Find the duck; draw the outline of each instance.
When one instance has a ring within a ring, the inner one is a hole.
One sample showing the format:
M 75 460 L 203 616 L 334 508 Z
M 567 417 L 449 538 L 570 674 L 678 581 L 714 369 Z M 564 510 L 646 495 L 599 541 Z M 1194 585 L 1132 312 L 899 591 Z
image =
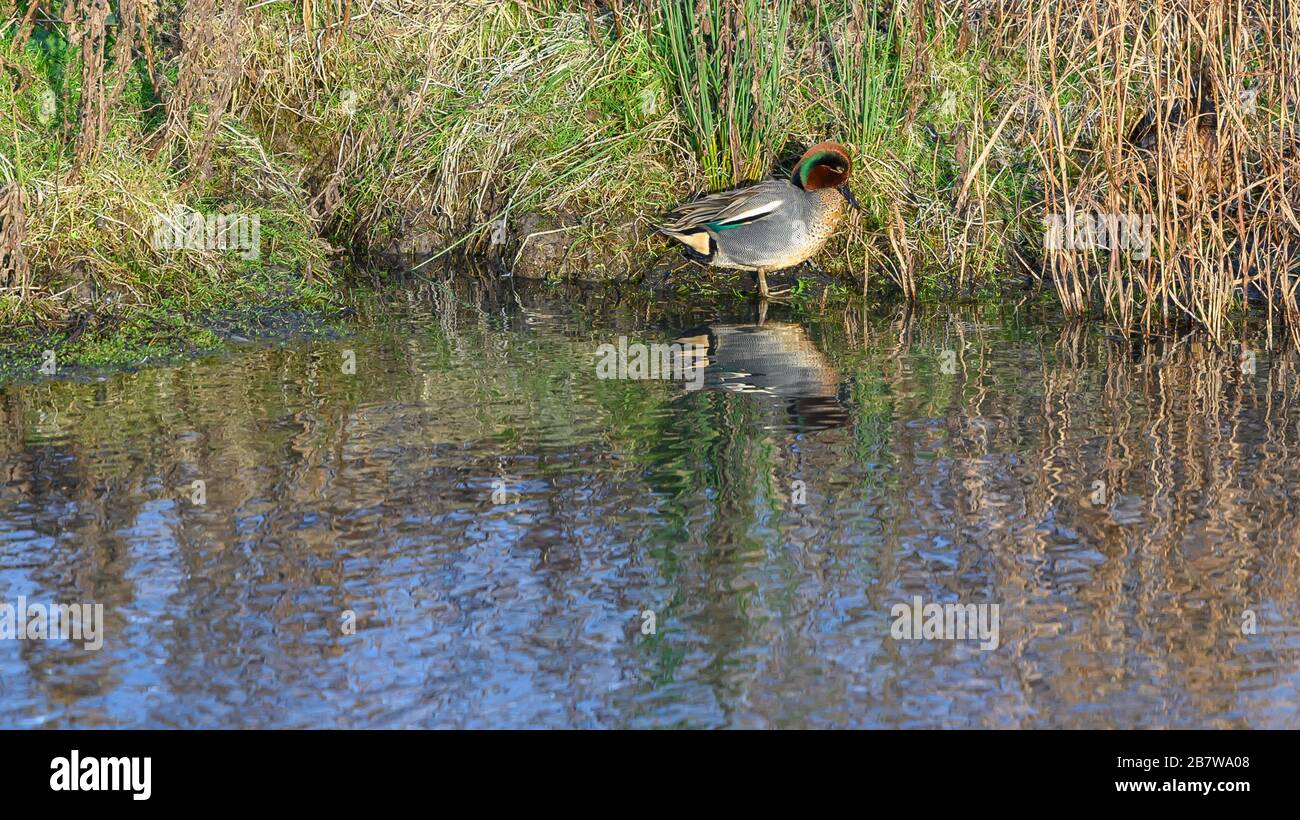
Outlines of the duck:
M 756 272 L 761 300 L 773 297 L 766 280 L 766 274 L 795 266 L 812 258 L 821 250 L 843 219 L 846 204 L 857 210 L 862 210 L 848 184 L 853 165 L 846 147 L 834 142 L 823 142 L 810 147 L 795 164 L 789 179 L 776 178 L 713 194 L 685 203 L 665 214 L 657 227 L 659 232 L 683 244 L 689 257 L 714 267 Z
M 1213 73 L 1204 70 L 1190 74 L 1187 96 L 1151 105 L 1130 131 L 1128 141 L 1135 149 L 1146 179 L 1153 188 L 1157 186 L 1158 163 L 1162 161 L 1169 167 L 1172 193 L 1184 202 L 1190 202 L 1199 196 L 1221 194 L 1236 178 L 1234 172 L 1237 161 L 1232 142 L 1221 140 L 1220 131 L 1229 120 L 1223 108 L 1225 100 L 1221 89 L 1216 87 Z M 1259 90 L 1257 86 L 1238 92 L 1238 109 L 1243 116 L 1253 111 Z M 1229 201 L 1224 205 L 1229 215 L 1235 215 L 1236 202 Z

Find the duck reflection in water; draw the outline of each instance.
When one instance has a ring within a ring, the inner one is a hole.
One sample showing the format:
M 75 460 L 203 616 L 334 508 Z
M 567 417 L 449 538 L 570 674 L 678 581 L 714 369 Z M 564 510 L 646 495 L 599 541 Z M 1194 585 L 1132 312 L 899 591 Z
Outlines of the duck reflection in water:
M 805 328 L 795 323 L 769 322 L 757 325 L 716 324 L 694 330 L 676 339 L 679 344 L 693 344 L 707 351 L 704 389 L 750 394 L 761 398 L 772 410 L 784 410 L 786 418 L 774 424 L 798 431 L 820 430 L 847 425 L 849 418 L 843 402 L 840 375 L 809 337 Z

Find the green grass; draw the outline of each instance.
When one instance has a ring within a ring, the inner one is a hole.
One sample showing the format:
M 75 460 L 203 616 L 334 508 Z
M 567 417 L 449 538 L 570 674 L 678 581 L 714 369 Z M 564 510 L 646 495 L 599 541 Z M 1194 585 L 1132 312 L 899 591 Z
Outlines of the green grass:
M 7 36 L 0 39 L 0 52 L 14 69 L 0 72 L 0 184 L 16 183 L 26 190 L 27 255 L 32 269 L 30 291 L 0 293 L 0 345 L 9 355 L 9 370 L 27 370 L 46 348 L 56 350 L 61 367 L 97 367 L 129 365 L 216 347 L 220 341 L 204 326 L 202 317 L 213 311 L 274 300 L 296 310 L 321 309 L 331 304 L 332 273 L 307 204 L 307 193 L 294 180 L 295 170 L 265 152 L 258 139 L 233 118 L 222 122 L 208 179 L 189 185 L 167 151 L 154 155 L 145 145 L 156 116 L 144 110 L 156 100 L 143 71 L 129 73 L 121 104 L 113 109 L 108 136 L 99 156 L 73 176 L 72 130 L 64 125 L 77 111 L 80 80 L 78 52 L 55 34 L 40 32 L 18 51 Z M 153 247 L 153 219 L 179 205 L 207 214 L 255 214 L 260 220 L 260 254 L 256 260 L 217 250 L 166 250 Z M 55 102 L 54 117 L 42 110 L 48 98 Z M 310 283 L 301 275 L 309 267 L 314 274 Z
M 787 0 L 659 0 L 655 44 L 666 84 L 674 89 L 674 98 L 686 126 L 686 133 L 710 189 L 760 179 L 768 169 L 772 148 L 778 143 L 784 130 L 782 98 L 787 88 L 782 70 L 794 3 Z
M 790 1 L 707 0 L 708 32 L 697 24 L 695 0 L 660 0 L 651 14 L 629 9 L 619 38 L 603 17 L 593 43 L 582 3 L 494 3 L 471 8 L 430 0 L 439 22 L 379 12 L 351 22 L 348 37 L 318 42 L 301 31 L 296 3 L 273 3 L 250 13 L 243 32 L 245 81 L 224 121 L 207 188 L 182 194 L 169 156 L 151 159 L 136 150 L 151 127 L 142 110 L 159 102 L 139 71 L 132 75 L 100 170 L 112 199 L 130 178 L 137 221 L 141 202 L 256 211 L 263 215 L 264 265 L 299 268 L 321 261 L 320 235 L 336 245 L 382 244 L 388 235 L 424 235 L 431 246 L 467 253 L 493 252 L 494 226 L 538 214 L 546 227 L 562 226 L 578 261 L 633 272 L 653 255 L 676 251 L 652 235 L 650 218 L 695 193 L 782 171 L 790 146 L 834 138 L 850 145 L 858 161 L 855 185 L 869 212 L 826 257 L 825 266 L 853 280 L 867 264 L 888 270 L 897 256 L 882 242 L 883 229 L 901 216 L 918 269 L 940 272 L 958 229 L 951 206 L 952 146 L 928 139 L 926 133 L 948 133 L 980 107 L 995 107 L 979 69 L 991 56 L 975 48 L 956 54 L 951 21 L 909 18 L 906 4 L 867 5 L 851 0 L 824 1 L 820 12 Z M 58 237 L 35 228 L 33 240 L 105 249 L 100 279 L 138 286 L 146 269 L 167 295 L 194 287 L 187 271 L 156 272 L 162 261 L 89 223 L 117 199 L 87 203 L 58 219 Z M 11 154 L 23 157 L 19 181 L 50 180 L 69 164 L 69 142 L 32 126 L 37 89 L 26 89 L 8 133 L 19 133 Z M 62 119 L 76 111 L 76 53 L 54 36 L 30 42 L 22 60 L 38 75 L 55 78 Z M 1024 187 L 1024 176 L 999 165 L 997 173 L 973 186 L 978 196 L 994 191 L 1000 208 Z M 994 273 L 999 255 L 990 240 L 972 244 L 971 280 Z M 201 276 L 218 280 L 247 275 L 250 267 L 226 260 L 202 260 Z M 904 70 L 932 40 L 938 44 L 916 78 Z M 307 203 L 330 185 L 333 192 L 311 213 Z M 51 266 L 48 293 L 62 284 Z M 898 119 L 917 100 L 912 122 Z

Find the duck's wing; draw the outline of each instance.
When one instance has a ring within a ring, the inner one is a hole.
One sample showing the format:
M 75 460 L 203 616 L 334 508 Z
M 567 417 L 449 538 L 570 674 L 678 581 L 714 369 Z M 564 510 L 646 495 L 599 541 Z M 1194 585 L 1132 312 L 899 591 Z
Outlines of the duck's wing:
M 768 180 L 745 188 L 709 195 L 682 205 L 663 216 L 660 226 L 661 231 L 670 235 L 692 234 L 704 230 L 720 231 L 755 222 L 776 212 L 786 203 L 792 193 L 790 184 L 783 180 Z

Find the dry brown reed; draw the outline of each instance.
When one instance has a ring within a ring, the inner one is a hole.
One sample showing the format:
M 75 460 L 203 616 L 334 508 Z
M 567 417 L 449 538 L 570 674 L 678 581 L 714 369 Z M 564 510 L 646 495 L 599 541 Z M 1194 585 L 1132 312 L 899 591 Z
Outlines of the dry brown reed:
M 24 247 L 26 232 L 26 219 L 22 187 L 15 183 L 10 183 L 0 187 L 0 292 L 16 292 L 20 298 L 30 286 L 30 271 Z
M 1152 219 L 1150 255 L 1076 246 L 1047 253 L 1048 270 L 1066 312 L 1079 316 L 1101 309 L 1121 327 L 1151 332 L 1158 323 L 1191 320 L 1221 344 L 1230 336 L 1232 323 L 1251 294 L 1263 297 L 1269 322 L 1280 316 L 1297 340 L 1295 280 L 1300 223 L 1296 219 L 1294 121 L 1300 13 L 1293 4 L 1256 0 L 1133 0 L 1064 4 L 1047 0 L 1028 0 L 1014 21 L 1028 54 L 1044 55 L 1026 64 L 1037 113 L 1033 143 L 1039 160 L 1045 213 L 1064 216 L 1067 226 L 1078 216 L 1131 214 Z
M 176 88 L 167 101 L 167 120 L 162 135 L 161 147 L 170 146 L 180 140 L 186 144 L 187 166 L 192 179 L 201 179 L 206 176 L 221 120 L 229 107 L 235 88 L 241 78 L 241 50 L 244 38 L 240 36 L 245 4 L 240 0 L 195 0 L 186 6 L 181 23 L 181 51 Z M 191 135 L 191 117 L 197 107 L 202 110 L 203 119 L 196 138 Z
M 78 112 L 75 157 L 75 167 L 79 168 L 96 157 L 101 149 L 107 127 L 108 101 L 105 85 L 106 25 L 110 10 L 109 0 L 80 0 L 77 7 L 82 61 L 81 82 L 81 93 Z

